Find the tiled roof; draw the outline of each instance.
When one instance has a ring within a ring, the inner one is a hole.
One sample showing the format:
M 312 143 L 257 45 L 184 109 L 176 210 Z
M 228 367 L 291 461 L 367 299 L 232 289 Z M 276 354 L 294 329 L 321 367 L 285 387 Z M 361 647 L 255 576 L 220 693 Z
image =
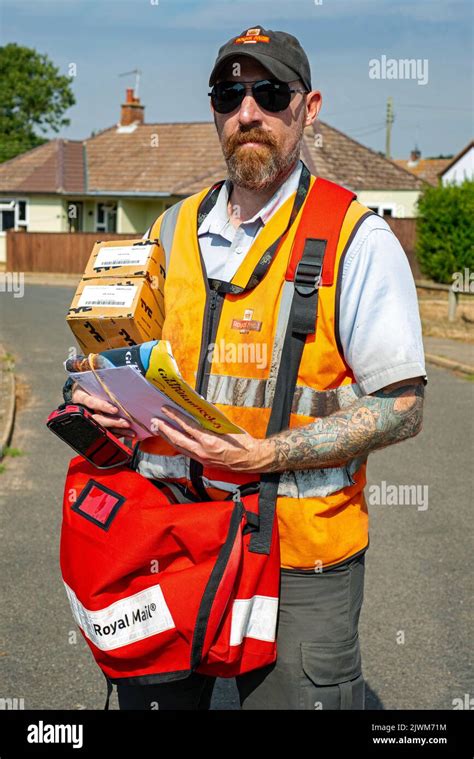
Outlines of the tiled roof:
M 112 193 L 117 194 L 139 193 L 187 195 L 195 193 L 226 176 L 226 169 L 215 127 L 213 122 L 143 124 L 128 132 L 112 127 L 83 141 L 54 140 L 0 165 L 0 192 Z M 419 190 L 424 184 L 412 174 L 330 126 L 317 121 L 316 130 L 309 126 L 305 131 L 302 152 L 302 158 L 313 173 L 339 183 L 354 190 Z
M 422 190 L 423 183 L 378 153 L 357 142 L 338 130 L 320 121 L 316 121 L 314 125 L 305 130 L 305 143 L 313 164 L 309 166 L 313 173 L 354 190 Z M 301 157 L 305 160 L 304 149 Z
M 163 192 L 171 194 L 190 194 L 189 186 L 199 182 L 199 190 L 206 186 L 206 179 L 214 166 L 219 179 L 225 174 L 226 168 L 214 124 L 207 122 L 141 124 L 132 133 L 120 133 L 115 128 L 107 130 L 87 141 L 88 173 L 88 189 L 96 191 L 151 192 Z
M 394 163 L 418 177 L 435 186 L 439 185 L 439 174 L 451 163 L 451 159 L 420 159 L 415 163 L 414 163 L 407 159 L 395 159 Z
M 0 165 L 0 192 L 33 192 L 50 193 L 67 192 L 74 193 L 83 191 L 84 175 L 83 145 L 82 141 L 73 141 L 62 139 L 54 139 L 5 162 Z

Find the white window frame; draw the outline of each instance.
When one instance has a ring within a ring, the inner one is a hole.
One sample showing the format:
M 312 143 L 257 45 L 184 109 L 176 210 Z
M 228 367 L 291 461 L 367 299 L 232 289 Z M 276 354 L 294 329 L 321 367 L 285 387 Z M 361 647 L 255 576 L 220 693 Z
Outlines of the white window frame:
M 118 206 L 118 202 L 97 201 L 95 208 L 95 232 L 107 232 L 107 218 L 109 211 L 106 207 L 105 210 L 105 217 L 104 222 L 99 225 L 98 216 L 98 209 L 99 205 L 109 206 L 110 205 L 114 205 L 116 208 L 116 227 L 117 229 Z
M 0 197 L 0 211 L 14 210 L 14 226 L 13 228 L 16 232 L 22 228 L 28 229 L 29 221 L 29 208 L 28 199 L 23 197 L 16 197 L 10 198 Z M 25 202 L 25 220 L 19 220 L 19 202 Z M 6 234 L 6 230 L 0 230 L 0 234 L 4 236 Z M 8 208 L 7 206 L 13 204 L 13 207 Z
M 391 217 L 396 218 L 397 204 L 392 202 L 381 202 L 375 201 L 373 202 L 368 202 L 367 207 L 376 212 L 379 216 L 384 217 L 384 211 L 391 211 Z

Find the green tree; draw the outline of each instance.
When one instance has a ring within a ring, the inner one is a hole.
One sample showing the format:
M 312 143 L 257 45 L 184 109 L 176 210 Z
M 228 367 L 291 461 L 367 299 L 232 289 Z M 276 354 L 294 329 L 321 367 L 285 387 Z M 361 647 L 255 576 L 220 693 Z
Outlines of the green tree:
M 72 78 L 60 74 L 59 70 L 47 56 L 29 48 L 10 43 L 0 48 L 0 163 L 47 141 L 47 139 L 37 134 L 36 129 L 44 133 L 49 129 L 57 132 L 61 127 L 69 125 L 70 120 L 63 117 L 64 112 L 76 102 L 71 89 Z
M 418 202 L 417 234 L 416 251 L 422 272 L 435 281 L 452 285 L 454 273 L 467 269 L 474 270 L 474 181 L 465 180 L 462 184 L 433 187 L 429 186 L 425 189 Z

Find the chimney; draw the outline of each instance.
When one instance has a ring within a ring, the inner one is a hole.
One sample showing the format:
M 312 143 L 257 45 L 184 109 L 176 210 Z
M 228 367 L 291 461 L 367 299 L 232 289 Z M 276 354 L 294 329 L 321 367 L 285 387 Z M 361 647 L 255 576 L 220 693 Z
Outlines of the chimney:
M 416 166 L 421 157 L 421 152 L 417 146 L 415 146 L 415 148 L 411 151 L 410 158 L 408 162 L 409 167 L 410 166 Z
M 129 126 L 135 123 L 140 124 L 144 124 L 144 106 L 140 104 L 139 98 L 135 97 L 133 88 L 126 88 L 126 100 L 121 106 L 120 126 Z

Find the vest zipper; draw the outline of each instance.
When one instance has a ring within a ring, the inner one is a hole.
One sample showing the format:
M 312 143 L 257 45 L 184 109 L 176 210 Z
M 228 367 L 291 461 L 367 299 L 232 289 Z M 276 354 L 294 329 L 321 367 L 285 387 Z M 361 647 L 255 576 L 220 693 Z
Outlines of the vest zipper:
M 206 372 L 206 364 L 209 358 L 209 345 L 212 341 L 214 333 L 216 318 L 221 312 L 217 305 L 221 305 L 225 296 L 221 294 L 215 289 L 211 288 L 206 317 L 206 323 L 202 338 L 205 351 L 201 353 L 201 361 L 198 370 L 195 390 L 204 397 L 206 396 L 210 369 L 210 361 L 209 364 L 209 371 Z M 205 500 L 209 500 L 209 496 L 205 487 L 202 481 L 203 467 L 201 463 L 191 458 L 190 463 L 190 479 L 198 495 Z

